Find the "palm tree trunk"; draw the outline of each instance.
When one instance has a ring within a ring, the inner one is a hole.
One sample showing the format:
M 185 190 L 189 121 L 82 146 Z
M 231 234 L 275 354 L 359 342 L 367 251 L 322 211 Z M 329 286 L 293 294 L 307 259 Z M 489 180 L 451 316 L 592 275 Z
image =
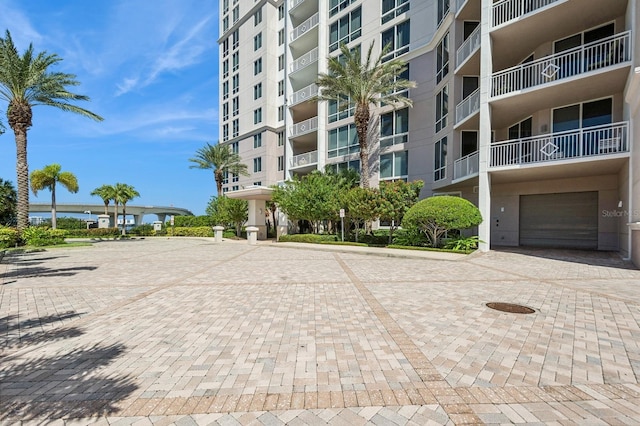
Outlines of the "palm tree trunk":
M 123 204 L 123 224 L 122 231 L 121 235 L 124 236 L 126 235 L 126 204 Z
M 118 205 L 116 202 L 114 205 L 114 226 L 117 230 L 118 226 L 117 222 L 118 214 Z
M 51 204 L 52 211 L 52 215 L 51 219 L 52 229 L 57 229 L 56 206 L 56 205 L 55 182 L 52 186 L 51 190 L 52 198 L 52 206 Z
M 29 175 L 27 159 L 27 133 L 26 129 L 18 128 L 14 128 L 17 161 L 16 165 L 18 197 L 17 204 L 17 226 L 19 230 L 26 229 L 29 225 Z
M 368 106 L 357 105 L 354 117 L 360 150 L 359 154 L 360 158 L 360 168 L 361 172 L 360 179 L 360 186 L 363 188 L 369 188 L 369 176 L 370 172 L 369 165 L 368 134 L 368 126 L 370 118 L 370 115 Z

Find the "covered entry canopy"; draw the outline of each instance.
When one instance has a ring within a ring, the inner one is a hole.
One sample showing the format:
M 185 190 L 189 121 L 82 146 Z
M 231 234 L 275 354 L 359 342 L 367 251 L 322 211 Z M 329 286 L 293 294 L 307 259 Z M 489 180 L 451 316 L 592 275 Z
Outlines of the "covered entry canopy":
M 230 198 L 248 200 L 248 215 L 247 226 L 253 226 L 258 228 L 258 239 L 263 240 L 267 238 L 267 235 L 265 221 L 266 201 L 271 200 L 273 189 L 265 186 L 247 186 L 247 187 L 237 191 L 227 192 L 225 195 Z

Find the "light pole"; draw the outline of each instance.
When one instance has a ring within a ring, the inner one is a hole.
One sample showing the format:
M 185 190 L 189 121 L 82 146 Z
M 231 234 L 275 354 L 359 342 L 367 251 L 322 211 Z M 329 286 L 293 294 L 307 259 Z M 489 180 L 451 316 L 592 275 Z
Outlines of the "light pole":
M 86 210 L 85 212 L 84 210 L 84 213 L 89 215 L 89 217 L 87 221 L 87 229 L 89 229 L 90 224 L 91 220 L 91 216 L 92 212 L 90 210 Z

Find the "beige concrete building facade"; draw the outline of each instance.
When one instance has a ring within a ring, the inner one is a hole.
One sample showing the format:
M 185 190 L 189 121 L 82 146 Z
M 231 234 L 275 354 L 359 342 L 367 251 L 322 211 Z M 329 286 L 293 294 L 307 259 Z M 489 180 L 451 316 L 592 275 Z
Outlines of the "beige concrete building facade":
M 338 55 L 341 42 L 364 53 L 373 41 L 376 56 L 383 45 L 390 44 L 389 58 L 402 58 L 409 66 L 405 77 L 418 82 L 409 94 L 415 106 L 394 111 L 388 107 L 377 110 L 372 124 L 371 183 L 376 186 L 381 180 L 424 180 L 423 195 L 456 194 L 478 204 L 485 220 L 478 230 L 483 251 L 497 245 L 581 248 L 618 251 L 640 263 L 640 231 L 634 223 L 640 222 L 640 180 L 638 143 L 640 79 L 636 28 L 640 13 L 635 0 L 320 0 L 253 1 L 220 0 L 220 140 L 235 147 L 253 174 L 249 177 L 230 176 L 223 189 L 232 192 L 253 185 L 273 185 L 294 175 L 326 168 L 359 168 L 359 155 L 352 114 L 329 102 L 316 103 L 309 100 L 317 93 L 316 76 L 326 70 L 327 57 Z

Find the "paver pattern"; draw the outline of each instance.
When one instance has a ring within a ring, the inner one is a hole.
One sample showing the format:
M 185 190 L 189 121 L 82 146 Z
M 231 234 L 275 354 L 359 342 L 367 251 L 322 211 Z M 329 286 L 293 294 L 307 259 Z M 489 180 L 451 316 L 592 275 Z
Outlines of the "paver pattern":
M 92 246 L 9 254 L 0 262 L 0 424 L 105 424 L 335 425 L 560 424 L 640 424 L 640 272 L 614 254 L 564 251 L 500 250 L 467 256 L 377 250 L 372 254 L 359 249 L 316 250 L 303 245 L 277 244 L 250 245 L 231 241 L 215 244 L 211 239 L 154 239 L 99 242 Z M 537 310 L 531 315 L 503 313 L 485 307 L 491 301 L 523 304 Z

